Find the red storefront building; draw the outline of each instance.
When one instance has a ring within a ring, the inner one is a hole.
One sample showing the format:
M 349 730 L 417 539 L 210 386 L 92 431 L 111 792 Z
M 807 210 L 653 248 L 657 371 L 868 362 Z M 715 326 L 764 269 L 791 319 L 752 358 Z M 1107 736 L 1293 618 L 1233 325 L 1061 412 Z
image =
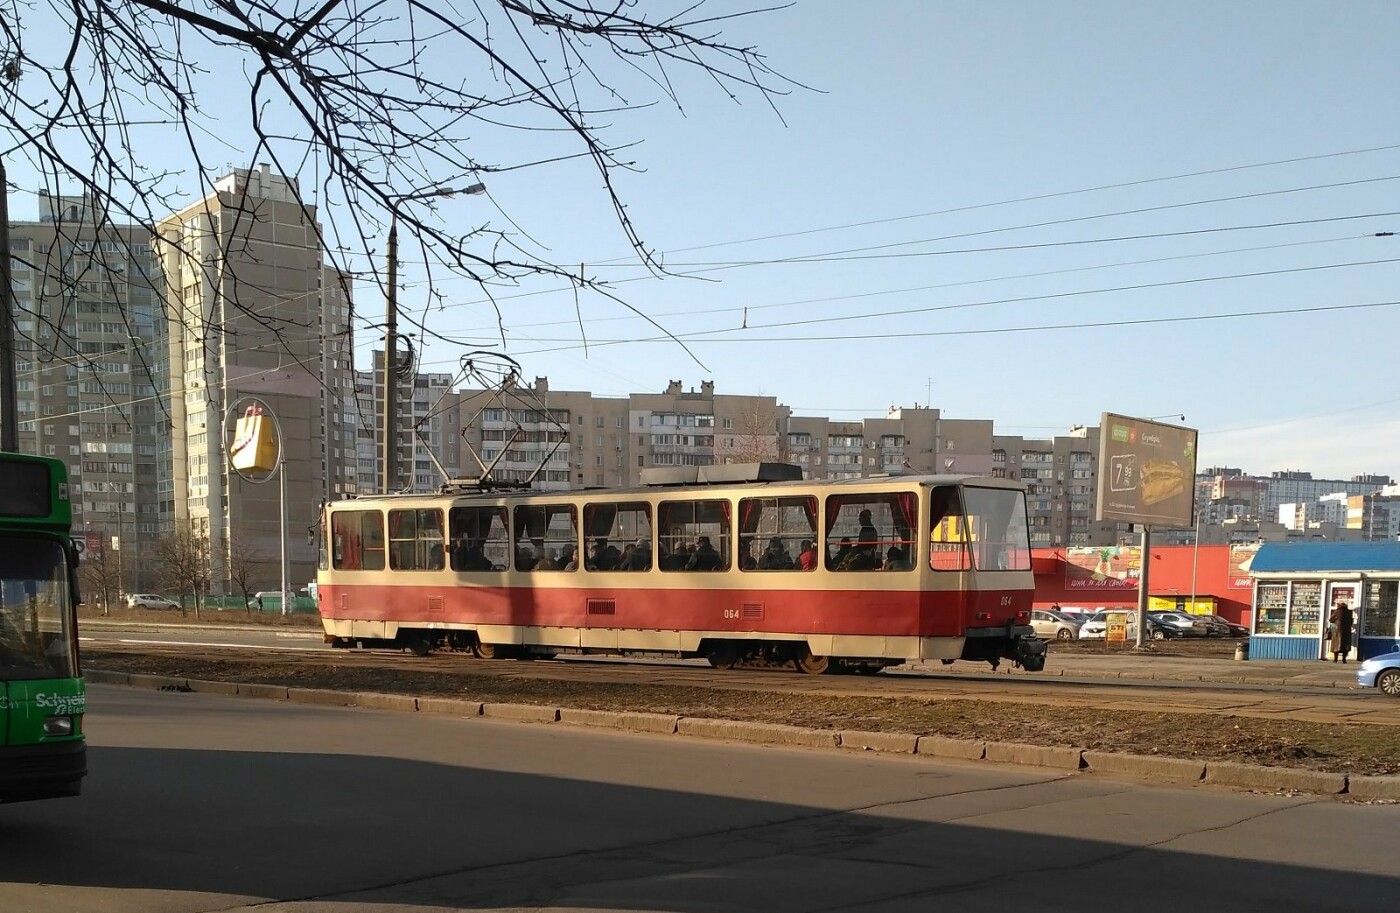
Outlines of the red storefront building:
M 1248 569 L 1258 546 L 1201 545 L 1152 547 L 1151 552 L 1149 607 L 1219 615 L 1232 622 L 1249 625 L 1251 620 L 1253 585 Z M 1065 609 L 1136 608 L 1138 601 L 1138 583 L 1141 567 L 1141 549 L 1135 546 L 1120 547 L 1035 549 L 1032 556 L 1036 587 L 1035 608 L 1049 608 L 1055 604 Z

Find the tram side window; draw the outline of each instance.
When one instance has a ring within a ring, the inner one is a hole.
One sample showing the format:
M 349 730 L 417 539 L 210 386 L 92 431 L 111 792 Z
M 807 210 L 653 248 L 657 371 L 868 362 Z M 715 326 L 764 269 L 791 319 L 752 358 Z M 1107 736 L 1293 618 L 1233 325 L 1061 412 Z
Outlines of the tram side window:
M 662 502 L 658 508 L 658 526 L 659 530 L 658 565 L 662 571 L 727 571 L 732 563 L 730 533 L 731 504 L 727 499 L 708 500 Z
M 503 505 L 453 507 L 449 513 L 449 530 L 451 537 L 451 565 L 453 570 L 473 572 L 506 570 L 509 560 L 509 536 L 507 528 L 507 509 Z
M 820 538 L 817 533 L 818 498 L 811 496 L 773 498 L 744 498 L 739 503 L 740 568 L 745 571 L 790 570 L 815 570 L 820 549 Z
M 578 568 L 577 548 L 578 538 L 577 511 L 573 505 L 530 505 L 515 507 L 514 516 L 516 541 L 515 556 L 515 570 L 520 571 L 572 571 Z
M 930 545 L 929 564 L 934 571 L 964 571 L 971 567 L 968 545 L 967 526 L 960 495 L 957 486 L 936 486 L 930 494 Z
M 1031 557 L 1024 495 L 1020 490 L 966 486 L 963 493 L 974 563 L 979 570 L 1011 570 L 1023 571 L 1031 569 Z
M 912 491 L 883 494 L 853 494 L 828 497 L 826 501 L 826 568 L 833 571 L 911 571 L 918 498 Z M 832 542 L 840 543 L 833 550 Z
M 591 571 L 644 571 L 652 567 L 652 539 L 651 506 L 644 502 L 625 502 L 621 503 L 590 503 L 584 505 L 585 567 Z
M 383 516 L 378 510 L 335 511 L 331 516 L 332 554 L 334 568 L 338 570 L 383 570 L 385 566 L 385 546 Z
M 388 511 L 389 529 L 390 565 L 393 570 L 441 570 L 445 567 L 442 513 L 439 509 L 404 509 Z

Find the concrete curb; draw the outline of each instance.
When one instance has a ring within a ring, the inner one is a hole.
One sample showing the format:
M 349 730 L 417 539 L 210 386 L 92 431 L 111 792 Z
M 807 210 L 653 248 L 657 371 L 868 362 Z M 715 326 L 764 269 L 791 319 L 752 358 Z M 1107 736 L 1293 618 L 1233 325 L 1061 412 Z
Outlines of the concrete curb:
M 260 684 L 239 683 L 238 688 L 239 696 L 280 700 L 288 700 L 288 688 L 283 686 Z
M 518 722 L 543 722 L 552 723 L 559 720 L 559 712 L 558 708 L 534 705 L 493 703 L 483 703 L 481 711 L 482 716 Z
M 1014 764 L 1072 770 L 1079 770 L 1084 766 L 1083 757 L 1083 749 L 1075 748 L 1042 746 L 1019 743 L 987 742 L 985 757 L 988 762 Z
M 680 718 L 672 715 L 638 712 L 622 712 L 559 708 L 559 721 L 566 724 L 606 728 L 626 731 L 662 734 L 675 734 Z
M 1288 790 L 1331 795 L 1347 792 L 1348 780 L 1347 775 L 1296 769 L 1258 766 L 1227 762 L 1211 762 L 1206 765 L 1205 783 L 1265 790 Z
M 883 754 L 915 754 L 922 757 L 1092 772 L 1157 781 L 1196 783 L 1268 791 L 1280 790 L 1363 799 L 1400 800 L 1400 776 L 1354 776 L 1301 769 L 1114 753 L 1075 748 L 854 730 L 838 731 L 734 720 L 681 717 L 656 713 L 603 711 L 400 695 L 297 688 L 265 684 L 221 682 L 90 670 L 84 673 L 88 682 L 161 690 L 176 690 L 288 701 L 314 705 L 480 717 L 509 722 L 556 723 L 661 735 L 676 735 L 770 745 L 871 751 Z
M 229 682 L 194 680 L 189 680 L 188 685 L 192 691 L 200 693 L 209 693 L 229 695 L 239 695 L 239 687 L 237 683 Z
M 839 733 L 829 730 L 816 730 L 784 725 L 701 718 L 682 718 L 678 720 L 677 731 L 678 735 L 768 744 L 822 748 L 836 748 L 840 745 Z
M 1350 776 L 1348 780 L 1348 794 L 1352 797 L 1358 799 L 1377 799 L 1400 800 L 1400 776 Z
M 940 736 L 920 736 L 917 742 L 917 754 L 945 759 L 982 760 L 986 757 L 986 743 L 982 741 L 957 739 Z
M 334 706 L 349 707 L 356 706 L 358 694 L 353 692 L 342 692 L 324 689 L 311 689 L 289 688 L 287 694 L 288 700 L 295 703 L 301 703 L 322 706 Z
M 839 735 L 839 743 L 842 748 L 857 750 L 912 754 L 917 751 L 918 735 L 903 733 L 888 733 L 861 731 L 842 731 Z
M 430 698 L 418 697 L 415 702 L 417 712 L 432 713 L 437 713 L 470 717 L 481 717 L 483 702 L 448 698 Z
M 138 674 L 130 674 L 127 684 L 132 687 L 143 688 L 155 690 L 188 690 L 189 686 L 186 679 L 167 676 Z
M 1156 780 L 1160 779 L 1198 782 L 1204 778 L 1207 766 L 1204 761 L 1165 757 L 1147 756 L 1085 750 L 1081 756 L 1089 770 L 1124 776 Z
M 355 695 L 356 701 L 356 706 L 367 709 L 386 710 L 405 712 L 415 712 L 419 710 L 418 700 L 412 696 L 361 692 Z

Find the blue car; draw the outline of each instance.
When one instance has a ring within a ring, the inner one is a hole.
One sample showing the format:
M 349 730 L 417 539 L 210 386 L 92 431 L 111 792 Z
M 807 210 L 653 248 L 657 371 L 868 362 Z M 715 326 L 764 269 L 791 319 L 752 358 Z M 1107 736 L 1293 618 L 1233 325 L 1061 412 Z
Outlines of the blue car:
M 1389 696 L 1400 697 L 1400 650 L 1368 659 L 1361 664 L 1357 672 L 1357 683 L 1363 687 L 1376 687 Z

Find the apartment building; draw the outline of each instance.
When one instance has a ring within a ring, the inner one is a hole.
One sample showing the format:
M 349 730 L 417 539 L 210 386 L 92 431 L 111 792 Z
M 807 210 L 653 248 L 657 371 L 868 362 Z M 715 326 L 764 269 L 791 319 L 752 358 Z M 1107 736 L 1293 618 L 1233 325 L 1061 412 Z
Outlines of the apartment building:
M 635 442 L 629 439 L 628 484 L 638 484 L 643 468 L 734 463 L 787 461 L 790 409 L 771 396 L 717 395 L 713 381 L 703 381 L 698 389 L 685 389 L 681 380 L 670 381 L 665 391 L 657 394 L 633 394 L 628 400 L 628 427 Z
M 274 173 L 265 165 L 255 170 L 236 170 L 215 182 L 213 194 L 164 219 L 157 227 L 156 258 L 164 279 L 169 328 L 166 347 L 171 368 L 171 493 L 174 523 L 208 539 L 215 592 L 231 589 L 230 566 L 236 561 L 253 565 L 256 584 L 269 588 L 279 584 L 280 504 L 278 483 L 252 484 L 230 472 L 222 457 L 226 413 L 247 395 L 260 396 L 276 416 L 282 430 L 287 487 L 292 584 L 313 579 L 316 553 L 305 532 L 317 522 L 319 500 L 344 496 L 356 489 L 355 436 L 344 417 L 343 398 L 353 394 L 350 283 L 325 265 L 315 209 L 301 202 L 297 181 Z
M 1096 521 L 1097 465 L 1099 446 L 1099 428 L 1080 426 L 1071 430 L 1069 434 L 1047 439 L 1027 439 L 1019 436 L 995 435 L 992 440 L 992 476 L 1021 479 L 1027 486 L 1027 500 L 1032 546 L 1037 547 L 1074 546 L 1117 544 L 1126 531 L 1116 522 Z
M 1314 479 L 1310 472 L 1288 470 L 1272 472 L 1269 477 L 1255 477 L 1264 483 L 1265 489 L 1258 515 L 1267 519 L 1276 517 L 1279 506 L 1286 503 L 1314 502 L 1326 495 L 1341 493 L 1349 495 L 1374 494 L 1392 481 L 1386 475 L 1358 475 L 1349 480 Z
M 445 373 L 402 372 L 396 377 L 397 399 L 397 477 L 390 489 L 396 491 L 433 492 L 448 478 L 458 478 L 461 474 L 460 398 L 453 388 L 453 376 Z M 354 393 L 345 417 L 354 430 L 355 440 L 356 491 L 365 495 L 386 491 L 382 478 L 384 419 L 384 351 L 376 349 L 372 355 L 372 371 L 356 371 Z
M 62 458 L 69 467 L 75 525 L 85 533 L 88 547 L 114 561 L 123 591 L 139 590 L 155 583 L 145 560 L 146 546 L 168 526 L 169 511 L 157 492 L 163 466 L 162 442 L 168 439 L 170 419 L 159 392 L 167 372 L 164 322 L 158 318 L 162 285 L 153 267 L 149 234 L 134 226 L 106 224 L 89 199 L 38 192 L 38 222 L 11 222 L 9 242 L 15 303 L 17 406 L 21 451 Z

